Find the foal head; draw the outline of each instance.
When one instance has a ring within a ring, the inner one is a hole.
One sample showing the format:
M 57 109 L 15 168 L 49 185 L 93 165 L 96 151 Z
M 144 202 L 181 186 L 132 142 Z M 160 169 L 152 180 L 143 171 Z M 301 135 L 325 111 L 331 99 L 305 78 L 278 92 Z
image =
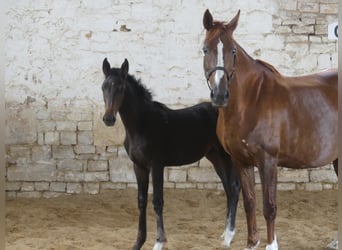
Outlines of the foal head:
M 123 101 L 124 97 L 129 66 L 127 59 L 122 63 L 121 68 L 113 68 L 112 69 L 106 57 L 103 62 L 103 67 L 102 65 L 103 72 L 105 76 L 105 79 L 102 85 L 102 89 L 105 106 L 105 113 L 103 117 L 103 122 L 108 126 L 114 126 L 116 119 L 116 115 Z
M 218 106 L 226 106 L 229 98 L 229 86 L 235 74 L 235 66 L 237 54 L 237 45 L 232 36 L 233 32 L 237 27 L 240 11 L 236 15 L 229 23 L 214 21 L 212 16 L 208 9 L 206 10 L 203 17 L 203 24 L 206 31 L 206 35 L 203 46 L 204 59 L 203 61 L 204 70 L 208 85 L 211 90 L 211 94 L 210 95 L 213 105 Z

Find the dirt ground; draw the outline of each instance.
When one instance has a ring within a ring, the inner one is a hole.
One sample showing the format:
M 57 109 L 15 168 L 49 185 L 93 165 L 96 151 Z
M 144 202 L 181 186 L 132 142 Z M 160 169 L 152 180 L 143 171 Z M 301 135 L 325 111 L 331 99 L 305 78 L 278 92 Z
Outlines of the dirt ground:
M 138 211 L 136 201 L 136 189 L 110 191 L 97 195 L 84 195 L 64 196 L 52 199 L 18 199 L 7 201 L 6 206 L 6 249 L 54 249 L 58 250 L 71 249 L 130 249 L 135 241 L 137 229 Z M 164 249 L 195 249 L 202 250 L 222 249 L 219 237 L 223 231 L 226 208 L 225 203 L 225 196 L 222 191 L 208 190 L 181 190 L 165 189 L 165 201 L 164 212 L 166 236 L 168 241 Z M 293 191 L 289 192 L 278 191 L 278 213 L 276 223 L 276 229 L 279 247 L 281 250 L 324 249 L 336 237 L 337 227 L 337 190 L 329 190 L 320 192 Z M 237 218 L 236 234 L 230 249 L 244 249 L 247 235 L 246 228 L 246 223 L 241 196 L 240 199 Z M 151 196 L 149 196 L 148 219 L 148 237 L 143 249 L 152 249 L 156 235 L 154 214 L 151 204 Z M 259 249 L 265 249 L 266 235 L 266 228 L 262 213 L 260 192 L 258 192 L 257 200 L 258 226 L 261 242 Z

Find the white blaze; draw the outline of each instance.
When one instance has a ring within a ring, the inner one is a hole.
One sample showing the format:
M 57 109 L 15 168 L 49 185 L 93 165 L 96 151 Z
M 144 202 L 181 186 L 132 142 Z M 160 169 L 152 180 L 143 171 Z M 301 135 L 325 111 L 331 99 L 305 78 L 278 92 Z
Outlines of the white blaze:
M 223 44 L 220 39 L 217 46 L 217 67 L 224 67 L 223 52 Z M 224 75 L 224 71 L 220 70 L 216 70 L 215 73 L 215 84 L 218 86 L 221 80 Z

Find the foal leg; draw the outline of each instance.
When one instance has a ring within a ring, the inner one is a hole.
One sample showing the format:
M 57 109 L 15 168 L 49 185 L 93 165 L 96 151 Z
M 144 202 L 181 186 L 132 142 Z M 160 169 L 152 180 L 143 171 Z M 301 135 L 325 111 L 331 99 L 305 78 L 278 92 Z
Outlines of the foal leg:
M 221 237 L 223 240 L 222 245 L 225 247 L 229 247 L 233 238 L 235 234 L 235 224 L 236 214 L 239 197 L 240 188 L 240 184 L 238 176 L 233 166 L 230 156 L 223 150 L 217 150 L 213 148 L 213 149 L 208 152 L 206 156 L 208 160 L 212 162 L 217 173 L 221 180 L 226 194 L 227 210 L 226 218 L 225 229 Z
M 138 189 L 138 201 L 139 215 L 139 219 L 138 232 L 136 242 L 132 249 L 137 250 L 141 249 L 142 246 L 146 240 L 147 233 L 146 232 L 146 214 L 147 202 L 148 192 L 149 174 L 149 170 L 143 167 L 138 166 L 134 163 L 134 169 L 137 181 Z
M 275 161 L 273 158 L 265 159 L 265 163 L 259 169 L 260 177 L 262 186 L 263 202 L 263 212 L 267 225 L 267 243 L 266 250 L 278 250 L 278 246 L 275 231 L 275 221 L 277 210 L 276 196 L 277 188 L 277 166 Z
M 257 248 L 260 243 L 260 241 L 257 229 L 256 216 L 256 204 L 255 189 L 254 168 L 252 167 L 239 166 L 234 162 L 235 166 L 238 166 L 238 170 L 239 175 L 243 194 L 244 205 L 245 213 L 246 213 L 248 233 L 247 246 L 245 250 L 253 250 Z
M 160 250 L 162 249 L 165 242 L 166 242 L 166 238 L 164 229 L 163 216 L 163 207 L 164 203 L 163 196 L 163 186 L 164 182 L 163 179 L 164 167 L 160 165 L 153 165 L 152 167 L 152 171 L 153 193 L 153 204 L 156 215 L 157 229 L 157 237 L 156 242 L 153 248 L 153 250 Z

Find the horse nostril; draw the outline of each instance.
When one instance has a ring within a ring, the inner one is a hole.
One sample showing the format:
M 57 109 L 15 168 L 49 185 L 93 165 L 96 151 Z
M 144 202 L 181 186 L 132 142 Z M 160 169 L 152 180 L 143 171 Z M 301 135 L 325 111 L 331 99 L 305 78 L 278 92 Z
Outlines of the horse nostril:
M 229 95 L 229 92 L 227 90 L 225 94 L 225 99 L 228 99 Z

